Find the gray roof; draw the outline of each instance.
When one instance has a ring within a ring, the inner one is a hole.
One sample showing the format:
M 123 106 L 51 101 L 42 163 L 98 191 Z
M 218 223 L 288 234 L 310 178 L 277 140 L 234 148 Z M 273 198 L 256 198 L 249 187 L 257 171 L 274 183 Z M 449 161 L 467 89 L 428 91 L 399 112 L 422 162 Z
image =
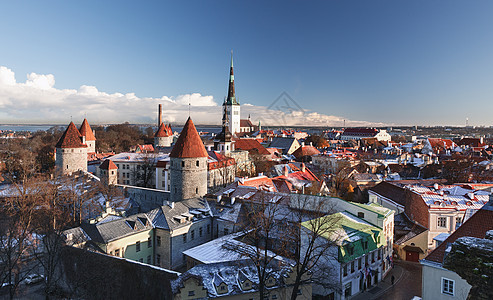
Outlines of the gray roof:
M 152 229 L 152 223 L 145 213 L 141 213 L 124 218 L 96 224 L 82 224 L 81 227 L 90 237 L 94 242 L 101 243 L 107 243 L 120 238 L 144 231 Z
M 210 210 L 206 200 L 198 199 L 190 199 L 168 205 L 162 206 L 147 213 L 142 213 L 123 218 L 113 217 L 108 217 L 95 224 L 91 224 L 83 223 L 80 227 L 74 228 L 64 231 L 66 235 L 72 234 L 71 236 L 78 239 L 84 239 L 87 241 L 91 240 L 97 243 L 103 244 L 137 233 L 156 228 L 171 230 L 189 225 L 198 219 L 205 217 L 210 216 Z M 174 218 L 182 216 L 185 222 L 181 223 Z
M 148 213 L 149 216 L 154 226 L 158 228 L 173 230 L 191 224 L 196 219 L 210 216 L 210 209 L 207 201 L 199 198 L 192 198 L 194 199 L 189 199 L 178 202 L 169 202 L 169 205 L 164 205 Z M 192 220 L 185 219 L 184 223 L 180 223 L 176 218 L 185 217 L 193 217 Z M 191 213 L 196 211 L 203 213 L 200 217 L 196 214 Z
M 237 295 L 245 293 L 251 293 L 256 291 L 258 283 L 258 275 L 255 267 L 251 261 L 247 260 L 241 260 L 237 261 L 198 265 L 181 274 L 178 278 L 171 282 L 173 294 L 177 294 L 183 286 L 183 282 L 191 277 L 197 279 L 204 287 L 207 290 L 209 298 L 215 298 L 219 295 L 215 287 L 224 282 L 227 286 L 227 295 Z M 275 287 L 286 286 L 285 280 L 292 268 L 286 266 L 281 266 L 275 261 L 267 267 L 267 273 L 275 279 Z M 238 280 L 239 276 L 248 278 L 253 284 L 251 289 L 243 290 Z
M 286 152 L 296 140 L 295 138 L 287 137 L 274 137 L 269 146 L 270 147 L 278 148 L 279 149 L 283 149 L 283 153 L 286 154 Z

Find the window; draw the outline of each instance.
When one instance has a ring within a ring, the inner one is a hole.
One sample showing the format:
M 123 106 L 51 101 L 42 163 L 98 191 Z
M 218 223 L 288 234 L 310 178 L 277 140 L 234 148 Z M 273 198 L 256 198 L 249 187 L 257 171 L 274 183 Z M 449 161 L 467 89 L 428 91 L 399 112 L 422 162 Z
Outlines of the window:
M 143 263 L 143 258 L 141 258 L 140 257 L 139 262 Z
M 449 279 L 445 278 L 442 277 L 442 293 L 445 294 L 454 296 L 454 281 Z
M 348 270 L 347 264 L 345 264 L 343 268 L 343 276 L 347 276 L 348 274 L 347 270 Z
M 447 227 L 447 218 L 445 217 L 438 217 L 437 220 L 437 226 L 440 227 Z
M 223 285 L 221 285 L 220 290 L 223 291 L 225 290 L 225 286 Z
M 199 229 L 199 237 L 202 237 L 203 233 L 203 229 L 201 226 Z
M 115 252 L 115 256 L 119 256 L 118 257 L 120 256 L 120 252 L 119 249 L 116 249 Z
M 461 224 L 462 223 L 462 219 L 459 215 L 457 218 L 456 216 L 456 224 Z
M 147 242 L 147 246 L 148 248 L 152 247 L 152 241 L 151 237 L 149 237 Z
M 375 261 L 375 252 L 372 252 L 372 263 L 376 262 Z
M 228 228 L 224 228 L 224 235 L 228 235 L 229 233 L 229 232 Z
M 352 274 L 355 270 L 355 263 L 353 260 L 351 263 L 351 272 Z
M 195 232 L 193 229 L 191 232 L 191 240 L 194 240 L 195 236 Z
M 297 294 L 298 295 L 302 295 L 302 293 L 301 289 L 298 289 Z
M 275 300 L 276 298 L 277 300 L 277 295 L 275 294 L 273 295 L 272 295 L 271 299 Z
M 162 176 L 165 176 L 166 172 L 166 171 L 164 168 L 162 171 Z
M 161 246 L 161 237 L 159 236 L 156 237 L 157 245 L 157 246 Z
M 187 241 L 187 236 L 186 232 L 183 236 L 183 243 L 186 243 Z
M 186 162 L 182 161 L 182 167 L 185 167 L 185 163 Z
M 199 161 L 197 159 L 196 164 L 196 166 L 199 167 Z
M 164 181 L 162 181 L 162 187 L 165 187 L 166 186 L 166 182 Z
M 137 241 L 136 244 L 136 252 L 139 252 L 140 250 L 140 241 Z
M 368 241 L 365 241 L 361 244 L 363 244 L 363 249 L 366 250 L 367 250 L 368 246 Z
M 349 282 L 349 283 L 345 285 L 344 292 L 344 296 L 346 297 L 351 296 L 352 290 L 352 282 Z
M 161 256 L 158 254 L 157 253 L 156 260 L 156 265 L 159 266 L 161 265 Z
M 358 212 L 357 215 L 358 218 L 364 218 L 364 213 L 362 212 Z
M 151 255 L 147 256 L 147 264 L 151 264 L 151 256 L 149 256 Z
M 196 194 L 198 194 L 198 188 L 196 188 L 195 191 Z
M 189 297 L 194 296 L 195 296 L 195 292 L 193 291 L 189 291 L 188 294 Z
M 358 260 L 358 269 L 361 269 L 362 267 L 362 260 L 360 257 Z

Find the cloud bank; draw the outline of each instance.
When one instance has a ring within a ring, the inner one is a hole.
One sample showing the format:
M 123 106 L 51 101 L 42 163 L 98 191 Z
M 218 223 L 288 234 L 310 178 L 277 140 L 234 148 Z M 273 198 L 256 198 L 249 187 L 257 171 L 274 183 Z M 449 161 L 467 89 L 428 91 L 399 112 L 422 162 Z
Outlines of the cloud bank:
M 139 97 L 132 93 L 116 93 L 110 94 L 100 91 L 94 86 L 83 85 L 78 89 L 55 89 L 55 77 L 51 74 L 46 75 L 33 73 L 28 74 L 25 82 L 17 82 L 13 70 L 0 65 L 0 123 L 27 124 L 43 123 L 48 124 L 67 124 L 71 118 L 78 124 L 86 115 L 91 124 L 102 124 L 126 122 L 135 123 L 156 123 L 158 103 L 163 105 L 163 118 L 165 122 L 181 124 L 185 122 L 190 108 L 192 117 L 197 124 L 220 124 L 222 112 L 220 104 L 216 102 L 213 96 L 194 93 L 179 95 L 175 97 L 165 96 L 158 98 Z M 254 123 L 260 121 L 262 125 L 273 126 L 342 126 L 344 117 L 330 116 L 302 109 L 288 97 L 282 100 L 284 105 L 257 106 L 250 104 L 242 104 L 242 118 L 247 118 L 249 114 Z M 368 126 L 383 125 L 362 121 L 356 121 L 346 120 L 346 126 Z

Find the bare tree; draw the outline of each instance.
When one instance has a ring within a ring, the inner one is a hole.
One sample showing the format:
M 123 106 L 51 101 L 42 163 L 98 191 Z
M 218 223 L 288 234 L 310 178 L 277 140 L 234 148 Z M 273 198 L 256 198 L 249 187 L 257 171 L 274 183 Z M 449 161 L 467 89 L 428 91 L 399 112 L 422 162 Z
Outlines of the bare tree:
M 132 176 L 134 177 L 134 181 L 137 186 L 149 188 L 154 188 L 153 183 L 153 178 L 155 177 L 155 173 L 157 161 L 158 154 L 154 153 L 143 153 L 138 157 L 139 163 L 133 171 Z
M 11 299 L 14 297 L 19 284 L 25 277 L 33 266 L 30 262 L 30 258 L 36 247 L 36 236 L 34 233 L 34 220 L 37 213 L 37 209 L 41 203 L 40 201 L 42 193 L 40 181 L 36 178 L 25 180 L 22 184 L 14 182 L 6 195 L 1 199 L 0 214 L 0 278 L 3 283 L 8 283 L 9 289 L 9 295 Z
M 286 251 L 284 255 L 294 261 L 294 265 L 293 270 L 295 275 L 291 297 L 292 300 L 296 299 L 300 287 L 306 284 L 316 283 L 326 288 L 334 288 L 327 279 L 333 271 L 326 262 L 338 257 L 334 257 L 334 249 L 339 238 L 337 234 L 337 225 L 340 220 L 338 216 L 334 214 L 336 210 L 335 204 L 330 201 L 330 198 L 301 195 L 291 195 L 291 200 L 289 214 L 283 220 L 288 220 L 284 230 L 284 236 L 288 238 L 291 251 Z
M 258 275 L 258 285 L 259 299 L 263 299 L 269 295 L 269 291 L 266 287 L 266 280 L 275 270 L 271 267 L 275 261 L 281 258 L 277 253 L 284 252 L 286 247 L 284 240 L 279 239 L 280 225 L 276 218 L 280 213 L 281 206 L 278 203 L 270 202 L 274 194 L 259 192 L 254 202 L 243 202 L 245 214 L 238 225 L 243 234 L 237 239 L 242 243 L 237 243 L 233 241 L 226 243 L 224 247 L 228 250 L 236 252 L 253 263 Z

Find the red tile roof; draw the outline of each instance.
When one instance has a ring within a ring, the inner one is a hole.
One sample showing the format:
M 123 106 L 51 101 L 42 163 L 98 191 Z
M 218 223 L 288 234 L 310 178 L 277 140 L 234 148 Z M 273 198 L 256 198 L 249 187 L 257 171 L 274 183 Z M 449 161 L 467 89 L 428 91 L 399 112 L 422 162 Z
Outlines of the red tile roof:
M 250 120 L 246 119 L 241 119 L 240 122 L 240 127 L 254 127 L 256 126 L 252 124 Z
M 189 158 L 204 157 L 208 157 L 208 154 L 200 137 L 190 117 L 189 117 L 184 127 L 169 156 L 176 158 Z
M 172 131 L 171 126 L 170 124 L 166 125 L 163 123 L 162 122 L 154 136 L 155 137 L 167 137 L 172 136 Z
M 88 119 L 84 119 L 79 130 L 80 134 L 85 137 L 86 141 L 95 141 L 96 139 L 90 126 L 87 120 Z
M 433 149 L 439 148 L 446 149 L 450 149 L 456 146 L 454 142 L 452 140 L 448 139 L 433 138 L 429 138 L 428 140 L 430 144 Z
M 118 169 L 118 168 L 110 159 L 106 159 L 99 167 L 101 169 L 107 170 Z
M 270 152 L 262 145 L 255 139 L 237 139 L 235 142 L 235 149 L 241 150 L 245 150 L 250 152 L 252 151 L 257 153 L 255 154 L 266 155 L 270 155 Z
M 70 123 L 66 130 L 60 138 L 56 145 L 56 148 L 86 148 L 87 146 L 88 145 L 82 143 L 81 137 L 82 137 L 80 133 L 73 122 L 70 122 Z
M 451 243 L 455 242 L 458 238 L 468 236 L 468 237 L 485 238 L 486 232 L 493 229 L 493 205 L 490 200 L 483 208 L 479 210 L 473 215 L 443 242 L 424 259 L 430 261 L 439 263 L 443 263 L 443 260 L 447 246 Z
M 310 156 L 315 155 L 320 153 L 321 152 L 314 147 L 312 146 L 301 146 L 303 147 L 299 147 L 295 152 L 294 150 L 293 154 L 296 158 L 300 158 L 306 156 Z

